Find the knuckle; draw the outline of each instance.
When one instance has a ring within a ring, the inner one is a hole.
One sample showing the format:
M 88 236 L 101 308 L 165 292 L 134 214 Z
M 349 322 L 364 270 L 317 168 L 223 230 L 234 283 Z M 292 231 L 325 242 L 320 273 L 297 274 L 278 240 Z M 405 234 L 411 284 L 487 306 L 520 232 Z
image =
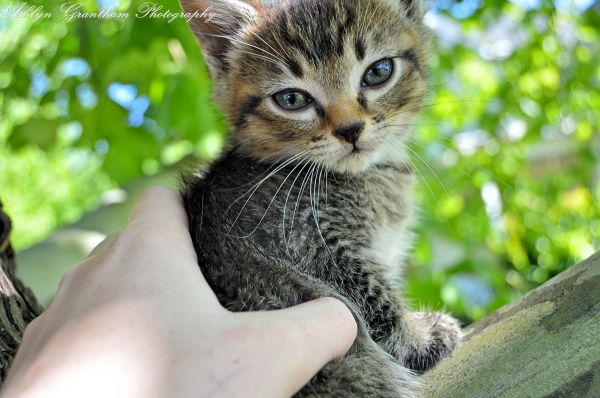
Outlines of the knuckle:
M 333 324 L 338 325 L 340 329 L 342 328 L 347 331 L 353 335 L 356 335 L 357 331 L 357 325 L 354 316 L 348 306 L 338 299 L 330 297 L 322 298 L 324 305 L 328 306 L 328 311 L 331 315 L 330 319 L 331 319 Z
M 77 266 L 73 268 L 64 273 L 59 282 L 58 289 L 56 290 L 61 291 L 68 290 L 73 284 L 76 279 L 77 279 L 77 275 L 79 274 L 78 266 Z

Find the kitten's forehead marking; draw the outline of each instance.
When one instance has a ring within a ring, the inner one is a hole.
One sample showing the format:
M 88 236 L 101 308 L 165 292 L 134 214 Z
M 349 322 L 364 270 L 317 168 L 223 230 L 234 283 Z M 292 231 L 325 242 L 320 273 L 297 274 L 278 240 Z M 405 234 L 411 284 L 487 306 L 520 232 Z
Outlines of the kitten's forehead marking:
M 306 59 L 315 66 L 320 65 L 327 60 L 343 54 L 348 36 L 357 22 L 357 14 L 347 1 L 335 2 L 322 1 L 306 3 L 301 2 L 290 5 L 285 11 L 279 14 L 278 33 L 282 44 L 297 51 Z
M 366 45 L 363 38 L 359 36 L 360 37 L 356 37 L 355 42 L 355 50 L 356 56 L 358 61 L 362 61 L 365 57 L 367 49 L 366 50 Z
M 285 69 L 278 72 L 300 78 L 310 75 L 314 78 L 328 69 L 339 71 L 340 78 L 358 61 L 368 58 L 369 52 L 384 46 L 391 32 L 386 27 L 391 20 L 389 15 L 397 15 L 385 1 L 378 0 L 365 2 L 364 0 L 354 1 L 342 0 L 340 1 L 301 1 L 290 3 L 276 11 L 265 25 L 261 26 L 261 33 L 271 48 L 276 48 Z M 338 83 L 329 80 L 328 85 Z M 367 4 L 367 8 L 361 7 Z

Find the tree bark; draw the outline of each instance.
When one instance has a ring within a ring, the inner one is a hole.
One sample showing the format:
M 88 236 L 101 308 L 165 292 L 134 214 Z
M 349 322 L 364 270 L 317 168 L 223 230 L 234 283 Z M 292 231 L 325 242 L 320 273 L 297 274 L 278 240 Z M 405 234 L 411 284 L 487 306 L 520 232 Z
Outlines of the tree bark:
M 464 344 L 450 358 L 426 375 L 426 397 L 461 398 L 465 397 L 556 398 L 562 397 L 585 398 L 600 398 L 600 252 L 581 264 L 566 271 L 541 287 L 468 328 Z
M 0 297 L 1 301 L 0 312 L 0 384 L 5 378 L 10 365 L 20 344 L 25 327 L 42 312 L 42 309 L 29 289 L 27 289 L 15 275 L 15 256 L 9 240 L 11 227 L 11 221 L 4 212 L 0 201 Z

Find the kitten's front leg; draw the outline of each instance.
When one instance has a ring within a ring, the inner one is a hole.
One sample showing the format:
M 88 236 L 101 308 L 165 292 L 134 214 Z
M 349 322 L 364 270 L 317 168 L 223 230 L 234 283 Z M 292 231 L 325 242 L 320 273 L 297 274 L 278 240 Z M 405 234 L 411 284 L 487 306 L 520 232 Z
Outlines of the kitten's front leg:
M 383 348 L 403 365 L 418 372 L 423 372 L 430 369 L 453 352 L 461 341 L 462 333 L 458 321 L 448 314 L 437 312 L 412 312 L 399 302 L 397 293 L 383 281 L 374 274 L 367 271 L 372 268 L 363 266 L 361 281 L 364 290 L 360 302 L 373 339 Z

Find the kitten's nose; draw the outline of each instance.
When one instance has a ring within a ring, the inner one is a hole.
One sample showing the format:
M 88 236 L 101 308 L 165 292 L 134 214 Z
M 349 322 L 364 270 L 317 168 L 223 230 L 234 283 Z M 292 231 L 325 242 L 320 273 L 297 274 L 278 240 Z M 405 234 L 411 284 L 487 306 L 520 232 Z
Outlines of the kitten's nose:
M 352 144 L 356 144 L 360 135 L 364 129 L 366 123 L 362 122 L 358 122 L 353 124 L 336 128 L 333 132 L 334 136 L 339 137 L 337 138 L 343 139 Z

